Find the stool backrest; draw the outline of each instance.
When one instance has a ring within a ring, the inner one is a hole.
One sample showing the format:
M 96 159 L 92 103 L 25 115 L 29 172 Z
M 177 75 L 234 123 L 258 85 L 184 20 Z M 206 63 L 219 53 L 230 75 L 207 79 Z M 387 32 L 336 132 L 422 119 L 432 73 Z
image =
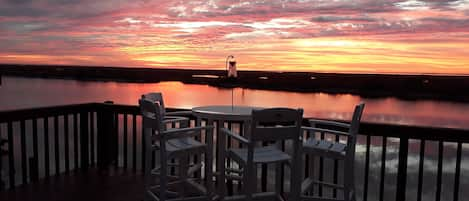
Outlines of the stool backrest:
M 145 129 L 150 128 L 159 131 L 159 132 L 163 130 L 162 122 L 163 120 L 163 116 L 161 115 L 161 111 L 162 109 L 159 103 L 151 101 L 147 99 L 139 99 L 139 105 L 141 112 L 143 120 L 143 126 Z
M 354 136 L 358 135 L 359 127 L 362 115 L 365 105 L 364 103 L 359 103 L 361 104 L 356 105 L 354 111 L 352 119 L 350 126 L 350 130 L 349 133 Z
M 352 136 L 348 138 L 347 143 L 347 149 L 346 154 L 349 159 L 349 163 L 353 163 L 355 159 L 355 147 L 361 119 L 365 105 L 364 103 L 361 103 L 357 105 L 356 104 L 350 126 L 348 133 Z
M 143 99 L 145 99 L 154 103 L 160 107 L 159 109 L 160 111 L 160 116 L 163 117 L 165 116 L 165 106 L 162 93 L 158 92 L 152 92 L 150 93 L 144 94 L 140 97 Z
M 268 108 L 270 109 L 255 110 L 254 109 L 252 113 L 251 136 L 249 137 L 251 141 L 275 141 L 291 139 L 299 139 L 301 129 L 303 110 L 301 109 L 279 108 Z

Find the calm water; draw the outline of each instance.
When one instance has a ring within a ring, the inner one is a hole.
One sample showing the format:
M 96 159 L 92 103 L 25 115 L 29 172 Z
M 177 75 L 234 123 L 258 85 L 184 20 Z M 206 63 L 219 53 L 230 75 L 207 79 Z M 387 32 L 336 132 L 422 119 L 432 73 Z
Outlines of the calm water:
M 334 95 L 322 93 L 301 93 L 244 89 L 240 88 L 230 89 L 221 89 L 205 85 L 184 84 L 180 82 L 166 82 L 150 84 L 83 81 L 12 77 L 3 77 L 2 84 L 0 88 L 0 110 L 7 110 L 69 104 L 75 103 L 100 102 L 111 100 L 118 104 L 136 105 L 141 94 L 154 91 L 163 92 L 165 100 L 168 106 L 189 109 L 195 106 L 219 104 L 231 104 L 233 92 L 233 102 L 237 105 L 247 105 L 269 107 L 275 106 L 301 108 L 305 109 L 305 116 L 349 120 L 353 109 L 354 105 L 362 101 L 366 103 L 364 117 L 365 121 L 399 124 L 462 128 L 469 129 L 469 104 L 441 101 L 424 100 L 414 101 L 407 101 L 394 98 L 385 98 L 369 99 L 354 95 L 346 94 Z M 438 143 L 433 141 L 426 141 L 424 167 L 423 200 L 434 200 L 436 185 L 436 175 Z M 398 139 L 388 138 L 386 157 L 385 200 L 394 200 L 397 177 L 397 167 L 399 143 Z M 378 200 L 381 162 L 381 137 L 371 137 L 368 200 Z M 442 200 L 452 200 L 455 164 L 456 143 L 444 143 Z M 412 139 L 409 144 L 407 194 L 407 200 L 416 200 L 420 141 Z M 362 199 L 365 163 L 365 136 L 359 136 L 357 147 L 355 169 L 358 200 Z M 469 192 L 463 190 L 469 188 L 469 144 L 463 144 L 460 189 L 460 198 L 469 197 Z M 19 135 L 16 131 L 15 138 L 15 148 L 19 148 Z M 326 170 L 332 168 L 332 161 L 325 160 Z M 2 124 L 0 128 L 0 133 L 6 134 L 6 125 Z M 325 176 L 326 180 L 332 178 L 331 172 L 326 171 Z M 64 156 L 60 155 L 60 164 L 64 167 Z M 20 160 L 16 160 L 15 167 L 20 170 Z M 20 150 L 15 150 L 15 157 L 19 158 Z M 123 152 L 119 149 L 119 158 L 123 158 Z M 123 136 L 121 127 L 119 133 L 119 140 Z M 27 137 L 27 144 L 31 145 L 31 138 Z M 17 131 L 19 126 L 16 122 L 14 130 Z M 45 164 L 40 160 L 40 169 Z M 54 164 L 51 164 L 51 171 L 54 172 Z M 42 168 L 39 176 L 45 175 Z M 4 174 L 3 180 L 7 181 L 8 177 Z M 27 155 L 32 155 L 30 147 Z M 138 152 L 142 149 L 138 143 Z M 20 181 L 19 173 L 16 180 Z M 53 144 L 52 137 L 49 144 Z M 49 150 L 52 157 L 53 152 Z
M 0 110 L 5 110 L 69 104 L 74 103 L 99 102 L 111 100 L 118 104 L 127 104 L 136 105 L 141 94 L 154 91 L 163 92 L 165 101 L 169 107 L 185 108 L 189 109 L 196 106 L 219 104 L 231 104 L 233 91 L 233 102 L 237 105 L 247 105 L 267 107 L 279 106 L 284 107 L 304 108 L 306 117 L 313 117 L 350 120 L 353 106 L 361 101 L 366 103 L 364 121 L 399 124 L 462 128 L 469 128 L 469 104 L 444 101 L 422 100 L 413 101 L 401 100 L 394 98 L 376 98 L 370 99 L 348 94 L 333 95 L 324 93 L 302 93 L 278 91 L 257 90 L 237 88 L 233 90 L 216 88 L 206 85 L 184 84 L 180 82 L 164 82 L 152 84 L 105 82 L 67 80 L 11 77 L 3 77 L 3 82 L 0 88 Z

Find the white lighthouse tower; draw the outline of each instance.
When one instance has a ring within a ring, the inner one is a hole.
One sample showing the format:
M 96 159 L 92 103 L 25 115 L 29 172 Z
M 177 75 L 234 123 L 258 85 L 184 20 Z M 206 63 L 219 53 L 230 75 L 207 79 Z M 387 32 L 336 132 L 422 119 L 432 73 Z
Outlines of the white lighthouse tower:
M 226 69 L 228 73 L 227 76 L 229 78 L 237 78 L 236 61 L 233 55 L 229 55 L 226 60 Z

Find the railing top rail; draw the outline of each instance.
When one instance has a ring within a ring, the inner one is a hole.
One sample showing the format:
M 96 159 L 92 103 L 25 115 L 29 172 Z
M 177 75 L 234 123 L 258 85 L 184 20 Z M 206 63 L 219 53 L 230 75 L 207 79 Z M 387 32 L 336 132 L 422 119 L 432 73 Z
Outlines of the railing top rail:
M 97 103 L 84 103 L 82 104 L 73 104 L 69 105 L 51 106 L 34 108 L 22 109 L 12 110 L 0 111 L 0 123 L 5 122 L 16 121 L 28 119 L 44 117 L 46 116 L 61 115 L 70 113 L 74 113 L 91 110 L 95 109 L 98 105 Z
M 382 136 L 399 138 L 418 139 L 454 142 L 469 142 L 469 130 L 465 129 L 453 128 L 431 127 L 421 126 L 401 125 L 391 124 L 375 123 L 365 122 L 360 125 L 360 134 L 374 136 Z
M 140 109 L 135 105 L 131 105 L 115 104 L 111 104 L 111 105 L 103 103 L 98 103 L 104 108 L 111 109 L 116 112 L 121 113 L 136 114 L 140 114 Z M 171 108 L 166 108 L 166 110 L 171 112 L 176 111 L 188 111 L 187 109 Z

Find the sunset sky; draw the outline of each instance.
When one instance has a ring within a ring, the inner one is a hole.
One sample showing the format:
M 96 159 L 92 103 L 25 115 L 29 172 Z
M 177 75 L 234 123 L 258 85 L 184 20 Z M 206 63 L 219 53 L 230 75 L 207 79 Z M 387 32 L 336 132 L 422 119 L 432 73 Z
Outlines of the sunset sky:
M 225 58 L 229 55 L 235 55 L 240 70 L 311 71 L 324 72 L 464 74 L 469 74 L 469 0 L 266 0 L 249 1 L 239 0 L 52 0 L 0 0 L 0 63 L 85 65 L 90 66 L 107 66 L 204 69 L 225 69 Z

